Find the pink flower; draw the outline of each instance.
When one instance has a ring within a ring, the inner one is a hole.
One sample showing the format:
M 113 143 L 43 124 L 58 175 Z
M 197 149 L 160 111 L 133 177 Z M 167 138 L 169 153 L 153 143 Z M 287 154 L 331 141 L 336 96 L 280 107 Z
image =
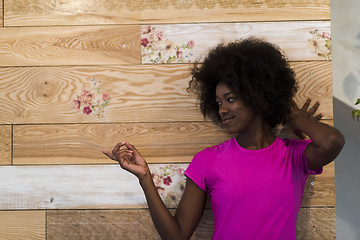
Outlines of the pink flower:
M 80 110 L 80 106 L 81 104 L 79 100 L 78 99 L 74 99 L 73 102 L 73 108 L 79 110 Z
M 177 172 L 178 174 L 178 175 L 182 176 L 184 174 L 185 170 L 183 168 L 179 168 Z
M 155 185 L 155 186 L 159 186 L 161 183 L 161 177 L 160 176 L 156 174 L 152 174 L 152 178 Z
M 92 108 L 91 110 L 90 106 L 87 106 L 83 108 L 83 113 L 87 114 L 87 115 L 91 113 L 92 112 Z
M 194 40 L 193 42 L 192 40 L 188 42 L 187 45 L 189 48 L 193 48 L 194 46 Z
M 88 104 L 90 103 L 92 99 L 92 95 L 91 92 L 87 91 L 89 90 L 84 90 L 80 96 L 80 102 L 84 104 Z
M 331 35 L 329 33 L 325 32 L 323 32 L 322 37 L 325 38 L 332 40 L 331 39 Z
M 106 93 L 105 92 L 102 96 L 103 101 L 109 101 L 110 99 L 110 95 Z
M 143 47 L 147 47 L 149 43 L 149 40 L 146 38 L 142 38 L 141 40 L 141 44 Z
M 316 49 L 320 48 L 319 47 L 319 44 L 317 40 L 318 39 L 313 38 L 311 39 L 309 39 L 309 44 Z
M 161 41 L 163 39 L 164 35 L 164 34 L 161 30 L 158 30 L 151 32 L 150 37 L 151 40 L 157 42 Z
M 161 187 L 156 187 L 156 189 L 159 194 L 160 195 L 164 195 L 165 193 L 165 189 Z
M 177 58 L 182 58 L 183 54 L 183 52 L 181 51 L 177 51 L 176 55 L 177 53 Z
M 163 182 L 164 184 L 169 186 L 172 182 L 172 180 L 169 175 L 168 177 L 163 179 Z
M 141 31 L 142 29 L 142 34 L 147 34 L 151 32 L 151 26 L 149 25 L 145 26 L 142 26 Z

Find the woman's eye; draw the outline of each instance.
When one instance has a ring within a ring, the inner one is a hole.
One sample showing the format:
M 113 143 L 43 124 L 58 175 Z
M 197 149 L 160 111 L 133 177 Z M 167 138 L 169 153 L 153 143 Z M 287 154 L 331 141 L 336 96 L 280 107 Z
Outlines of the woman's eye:
M 228 98 L 227 101 L 232 103 L 233 102 L 236 100 L 233 98 Z

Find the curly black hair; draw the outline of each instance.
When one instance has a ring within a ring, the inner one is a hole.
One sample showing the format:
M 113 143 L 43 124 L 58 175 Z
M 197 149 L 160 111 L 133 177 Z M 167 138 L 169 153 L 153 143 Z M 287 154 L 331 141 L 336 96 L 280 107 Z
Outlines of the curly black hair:
M 291 111 L 291 101 L 297 91 L 298 86 L 295 77 L 295 73 L 290 67 L 286 57 L 278 46 L 260 39 L 253 37 L 225 44 L 220 44 L 209 52 L 203 63 L 196 62 L 191 70 L 192 80 L 190 81 L 188 90 L 195 92 L 198 98 L 201 111 L 204 117 L 208 117 L 216 123 L 221 123 L 218 105 L 215 100 L 216 98 L 216 87 L 219 82 L 223 83 L 237 96 L 256 112 L 260 114 L 269 124 L 272 127 L 278 124 L 285 123 Z

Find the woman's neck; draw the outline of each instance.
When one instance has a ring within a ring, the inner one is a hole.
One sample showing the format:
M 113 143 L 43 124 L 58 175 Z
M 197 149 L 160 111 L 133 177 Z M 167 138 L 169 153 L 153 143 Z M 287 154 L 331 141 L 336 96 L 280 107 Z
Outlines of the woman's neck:
M 244 130 L 238 133 L 236 140 L 240 146 L 246 149 L 252 150 L 256 150 L 264 148 L 270 145 L 275 141 L 276 137 L 273 132 L 272 129 L 268 123 L 263 121 L 259 121 L 257 125 L 256 123 L 252 128 Z

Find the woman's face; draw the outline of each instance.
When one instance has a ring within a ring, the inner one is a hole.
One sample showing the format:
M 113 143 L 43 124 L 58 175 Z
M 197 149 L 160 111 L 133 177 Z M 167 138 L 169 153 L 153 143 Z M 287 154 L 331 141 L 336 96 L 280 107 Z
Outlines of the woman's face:
M 216 101 L 219 107 L 219 114 L 222 120 L 222 123 L 227 130 L 230 134 L 234 134 L 249 129 L 254 120 L 256 116 L 253 110 L 249 107 L 245 105 L 243 101 L 232 92 L 225 84 L 220 82 L 216 88 Z

